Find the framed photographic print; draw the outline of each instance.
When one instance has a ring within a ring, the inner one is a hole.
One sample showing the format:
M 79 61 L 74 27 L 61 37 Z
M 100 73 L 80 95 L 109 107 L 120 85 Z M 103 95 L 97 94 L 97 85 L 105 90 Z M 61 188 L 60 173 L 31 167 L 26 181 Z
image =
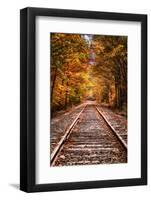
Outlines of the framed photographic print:
M 103 12 L 68 10 L 40 8 L 26 8 L 21 10 L 20 15 L 20 134 L 20 189 L 27 192 L 32 192 L 62 190 L 128 186 L 137 185 L 147 185 L 147 16 L 142 14 L 109 13 Z

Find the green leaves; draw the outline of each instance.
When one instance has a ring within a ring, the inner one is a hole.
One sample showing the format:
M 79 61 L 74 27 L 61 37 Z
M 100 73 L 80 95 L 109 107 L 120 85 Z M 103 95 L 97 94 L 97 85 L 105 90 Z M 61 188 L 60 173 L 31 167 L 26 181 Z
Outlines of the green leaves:
M 126 103 L 127 101 L 127 37 L 125 36 L 94 36 L 93 48 L 95 53 L 96 63 L 93 67 L 93 68 L 92 72 L 94 76 L 99 78 L 94 78 L 96 79 L 99 86 L 99 90 L 95 90 L 96 94 L 101 102 L 107 102 L 110 104 L 114 105 L 115 107 L 122 108 L 122 105 Z M 109 84 L 109 88 L 105 86 Z M 104 81 L 104 84 L 100 83 Z

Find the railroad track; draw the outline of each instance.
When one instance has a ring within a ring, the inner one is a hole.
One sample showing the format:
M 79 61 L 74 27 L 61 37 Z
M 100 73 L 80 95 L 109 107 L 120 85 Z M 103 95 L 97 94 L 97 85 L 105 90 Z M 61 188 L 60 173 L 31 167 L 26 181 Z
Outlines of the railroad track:
M 122 163 L 127 163 L 127 145 L 126 143 L 114 129 L 110 124 L 106 118 L 98 108 L 96 105 L 91 104 L 87 104 L 79 113 L 69 127 L 68 127 L 58 143 L 51 154 L 51 160 L 50 165 L 53 166 L 81 165 L 90 164 L 101 164 Z

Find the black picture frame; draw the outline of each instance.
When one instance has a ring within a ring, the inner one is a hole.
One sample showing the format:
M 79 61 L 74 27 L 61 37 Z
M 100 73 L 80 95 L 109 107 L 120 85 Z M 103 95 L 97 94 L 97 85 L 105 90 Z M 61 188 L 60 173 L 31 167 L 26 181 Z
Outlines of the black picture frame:
M 27 8 L 21 9 L 20 14 L 20 190 L 27 192 L 37 192 L 48 191 L 82 189 L 96 188 L 115 187 L 127 186 L 140 185 L 147 185 L 147 15 L 139 14 L 112 13 L 104 12 L 85 11 L 57 9 L 39 8 L 35 8 L 29 7 Z M 36 112 L 35 103 L 36 102 L 35 87 L 36 87 L 35 82 L 36 77 L 35 74 L 36 69 L 35 60 L 35 20 L 37 16 L 48 16 L 61 17 L 76 18 L 95 19 L 124 21 L 137 22 L 141 22 L 141 91 L 141 156 L 141 178 L 124 179 L 116 180 L 105 180 L 81 182 L 60 183 L 40 184 L 36 184 L 35 180 L 36 178 L 36 169 L 35 156 L 36 152 L 35 147 L 36 143 L 35 142 L 36 133 L 35 124 L 35 110 Z

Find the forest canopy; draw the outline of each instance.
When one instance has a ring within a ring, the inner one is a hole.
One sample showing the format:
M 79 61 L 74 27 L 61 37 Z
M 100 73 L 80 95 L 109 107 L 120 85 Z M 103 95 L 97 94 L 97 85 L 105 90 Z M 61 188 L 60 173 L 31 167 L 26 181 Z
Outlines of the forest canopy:
M 50 33 L 50 52 L 51 74 L 50 72 L 51 80 L 51 86 L 50 90 L 51 96 L 51 109 L 52 115 L 55 111 L 66 109 L 71 106 L 79 104 L 89 99 L 96 100 L 100 104 L 109 106 L 126 112 L 127 108 L 127 36 L 110 36 L 98 35 L 78 34 Z

